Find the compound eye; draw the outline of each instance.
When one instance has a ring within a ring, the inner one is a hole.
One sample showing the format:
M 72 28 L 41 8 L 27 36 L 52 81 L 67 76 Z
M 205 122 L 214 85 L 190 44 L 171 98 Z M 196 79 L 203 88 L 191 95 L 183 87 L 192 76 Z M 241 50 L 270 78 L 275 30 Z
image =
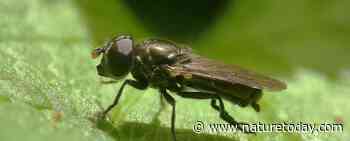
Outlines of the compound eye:
M 118 48 L 118 52 L 126 56 L 130 54 L 132 52 L 133 46 L 133 40 L 130 38 L 123 38 L 121 39 L 117 39 L 116 44 Z

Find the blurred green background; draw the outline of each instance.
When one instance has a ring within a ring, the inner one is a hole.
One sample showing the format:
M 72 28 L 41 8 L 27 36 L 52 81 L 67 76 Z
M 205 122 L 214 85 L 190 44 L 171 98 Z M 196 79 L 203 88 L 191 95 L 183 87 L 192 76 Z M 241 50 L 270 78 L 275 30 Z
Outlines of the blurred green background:
M 179 140 L 255 140 L 259 141 L 278 140 L 346 140 L 350 138 L 348 123 L 350 118 L 350 105 L 348 101 L 350 90 L 350 66 L 349 61 L 350 55 L 350 17 L 348 8 L 350 1 L 342 0 L 292 0 L 282 1 L 276 0 L 254 1 L 248 0 L 160 1 L 113 0 L 97 1 L 71 0 L 1 0 L 0 5 L 0 140 L 85 140 L 170 140 L 170 108 L 166 107 L 164 111 L 158 112 L 161 108 L 157 91 L 152 89 L 143 92 L 129 87 L 119 106 L 110 114 L 111 121 L 92 122 L 95 114 L 111 103 L 119 84 L 102 85 L 96 73 L 95 66 L 99 61 L 90 59 L 90 52 L 93 48 L 101 46 L 105 41 L 118 34 L 125 33 L 132 34 L 136 40 L 141 41 L 150 37 L 158 37 L 190 45 L 195 53 L 230 64 L 235 64 L 285 81 L 288 85 L 288 89 L 282 92 L 267 92 L 261 101 L 262 111 L 256 114 L 251 108 L 241 108 L 226 102 L 228 111 L 238 120 L 254 123 L 261 121 L 268 123 L 288 121 L 318 123 L 335 123 L 336 118 L 344 121 L 344 132 L 311 134 L 295 133 L 264 133 L 253 136 L 237 133 L 215 134 L 196 134 L 192 132 L 192 126 L 198 119 L 208 123 L 221 122 L 218 115 L 209 105 L 209 101 L 195 101 L 178 97 L 176 126 Z

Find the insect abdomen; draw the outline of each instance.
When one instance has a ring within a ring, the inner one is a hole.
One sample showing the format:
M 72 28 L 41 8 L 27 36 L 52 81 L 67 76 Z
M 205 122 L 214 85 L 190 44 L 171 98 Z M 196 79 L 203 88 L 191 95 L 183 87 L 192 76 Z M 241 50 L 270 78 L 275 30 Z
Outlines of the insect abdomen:
M 182 83 L 187 86 L 196 89 L 213 92 L 214 93 L 227 100 L 243 107 L 245 107 L 251 104 L 257 103 L 260 98 L 261 98 L 262 94 L 262 90 L 243 85 L 237 83 L 235 84 L 229 83 L 222 81 L 210 79 L 203 77 L 192 75 L 192 77 L 187 79 L 183 77 L 182 79 Z

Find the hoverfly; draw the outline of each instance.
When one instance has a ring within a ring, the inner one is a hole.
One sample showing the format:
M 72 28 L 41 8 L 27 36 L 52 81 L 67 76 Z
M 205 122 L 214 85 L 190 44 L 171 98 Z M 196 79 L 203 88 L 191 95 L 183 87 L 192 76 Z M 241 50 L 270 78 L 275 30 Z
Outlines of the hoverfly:
M 170 94 L 175 94 L 185 98 L 202 99 L 211 99 L 211 107 L 215 109 L 219 114 L 220 118 L 229 123 L 237 126 L 238 129 L 247 132 L 242 130 L 241 123 L 236 121 L 233 117 L 229 115 L 224 106 L 223 99 L 227 100 L 242 107 L 251 106 L 256 112 L 260 112 L 259 100 L 262 96 L 262 90 L 266 89 L 273 91 L 278 91 L 286 89 L 286 84 L 278 80 L 267 77 L 232 65 L 228 65 L 194 54 L 189 47 L 175 43 L 171 41 L 158 39 L 149 39 L 135 45 L 132 37 L 128 35 L 120 35 L 112 39 L 102 47 L 95 49 L 92 53 L 92 57 L 95 58 L 103 54 L 100 64 L 97 65 L 97 71 L 98 75 L 118 80 L 131 73 L 134 79 L 128 79 L 123 82 L 113 102 L 103 113 L 103 117 L 114 107 L 117 105 L 120 98 L 126 85 L 132 86 L 137 89 L 144 90 L 150 86 L 159 90 L 160 95 L 172 106 L 171 127 L 172 138 L 176 141 L 175 128 L 175 109 L 176 101 Z

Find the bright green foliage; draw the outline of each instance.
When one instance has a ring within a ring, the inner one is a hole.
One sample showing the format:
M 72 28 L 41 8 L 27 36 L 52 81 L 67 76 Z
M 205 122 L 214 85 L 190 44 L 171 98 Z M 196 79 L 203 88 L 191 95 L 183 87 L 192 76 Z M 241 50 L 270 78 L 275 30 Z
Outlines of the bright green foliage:
M 119 84 L 105 85 L 101 84 L 95 70 L 96 61 L 91 60 L 90 53 L 92 48 L 88 30 L 77 10 L 70 1 L 64 0 L 58 1 L 52 0 L 48 1 L 40 0 L 1 0 L 0 5 L 0 132 L 0 141 L 73 140 L 77 141 L 96 140 L 104 141 L 115 140 L 156 140 L 171 139 L 169 126 L 170 120 L 170 109 L 168 105 L 162 112 L 157 91 L 152 89 L 140 91 L 128 87 L 119 104 L 110 114 L 110 121 L 94 121 L 96 114 L 111 103 Z M 228 111 L 239 121 L 257 122 L 262 121 L 267 123 L 289 121 L 319 123 L 327 122 L 334 123 L 336 118 L 343 118 L 345 125 L 344 133 L 301 134 L 297 133 L 265 133 L 251 136 L 240 133 L 234 134 L 194 134 L 191 127 L 198 119 L 208 123 L 222 122 L 215 111 L 209 106 L 209 100 L 195 101 L 174 96 L 178 101 L 176 126 L 178 134 L 180 140 L 228 140 L 259 140 L 263 141 L 276 140 L 335 140 L 345 140 L 350 138 L 348 124 L 350 117 L 348 110 L 350 106 L 348 99 L 350 91 L 350 75 L 346 73 L 340 75 L 342 79 L 336 81 L 330 80 L 321 74 L 313 71 L 303 70 L 291 73 L 290 77 L 282 77 L 288 83 L 288 90 L 274 93 L 268 91 L 261 102 L 262 111 L 258 114 L 250 108 L 240 108 L 226 102 Z M 152 34 L 137 28 L 138 36 Z

